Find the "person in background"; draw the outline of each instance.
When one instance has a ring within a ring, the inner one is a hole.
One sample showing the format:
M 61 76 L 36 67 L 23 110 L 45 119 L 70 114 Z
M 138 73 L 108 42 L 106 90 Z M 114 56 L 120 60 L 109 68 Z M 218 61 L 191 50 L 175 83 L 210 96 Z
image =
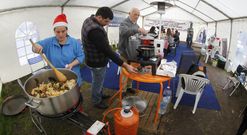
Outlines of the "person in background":
M 166 34 L 166 29 L 164 27 L 161 32 L 161 38 L 165 38 Z
M 191 48 L 192 44 L 193 36 L 193 31 L 188 31 L 187 38 L 186 37 L 187 47 Z
M 77 82 L 80 87 L 82 83 L 82 78 L 80 72 L 80 64 L 82 64 L 84 60 L 84 53 L 82 48 L 79 42 L 74 38 L 68 35 L 68 26 L 66 16 L 65 14 L 59 14 L 55 19 L 53 24 L 53 28 L 55 35 L 55 36 L 47 38 L 36 43 L 34 47 L 33 46 L 33 51 L 36 53 L 40 53 L 40 52 L 44 53 L 50 62 L 57 68 L 66 68 L 71 70 L 75 72 L 78 78 Z
M 156 38 L 159 36 L 157 35 L 155 26 L 152 26 L 149 31 L 148 34 L 153 37 Z
M 169 44 L 173 44 L 174 41 L 171 30 L 169 27 L 167 30 L 166 37 L 168 41 Z
M 92 76 L 92 101 L 95 107 L 99 108 L 100 109 L 104 109 L 108 108 L 108 105 L 102 100 L 110 96 L 108 96 L 103 94 L 102 88 L 106 71 L 107 65 L 110 59 L 115 63 L 120 66 L 124 67 L 127 71 L 132 73 L 136 73 L 137 69 L 128 64 L 119 58 L 119 56 L 114 52 L 109 44 L 108 37 L 106 32 L 104 28 L 104 26 L 108 25 L 113 18 L 113 14 L 112 10 L 108 7 L 102 7 L 97 10 L 96 15 L 92 15 L 85 20 L 82 26 L 81 32 L 81 36 L 83 43 L 85 51 L 86 57 L 86 63 L 89 68 L 90 68 Z
M 171 31 L 171 35 L 174 36 L 175 34 L 174 28 L 172 28 Z
M 203 33 L 202 43 L 205 44 L 206 40 L 206 30 L 204 28 Z
M 204 32 L 200 32 L 199 36 L 198 37 L 198 42 L 201 43 L 202 43 L 203 33 Z
M 193 39 L 194 30 L 193 29 L 193 24 L 194 23 L 190 22 L 190 26 L 187 30 L 187 36 L 186 40 L 187 44 L 187 47 L 190 48 L 192 47 Z
M 156 34 L 155 27 L 156 26 L 152 26 L 149 31 L 148 33 L 151 33 Z
M 140 13 L 139 9 L 135 8 L 132 8 L 129 13 L 129 16 L 120 24 L 119 31 L 119 39 L 118 50 L 122 58 L 126 62 L 131 59 L 135 59 L 136 55 L 136 50 L 138 46 L 139 44 L 140 46 L 140 41 L 138 35 L 139 34 L 147 34 L 147 32 L 144 28 L 140 28 L 137 23 L 137 21 L 140 15 Z M 132 80 L 128 80 L 127 85 L 127 92 L 134 93 L 136 92 L 134 91 L 136 90 L 132 89 Z M 123 81 L 127 79 L 123 77 Z M 126 89 L 125 87 L 124 90 Z
M 171 29 L 169 28 L 168 27 L 165 38 L 166 39 L 168 43 L 167 47 L 166 45 L 163 51 L 164 52 L 164 56 L 168 56 L 167 55 L 170 51 L 170 47 L 174 42 L 174 40 L 172 36 Z
M 180 37 L 179 39 L 180 34 L 177 29 L 176 31 L 175 29 L 175 33 L 173 37 L 174 39 L 174 43 L 178 46 L 180 42 Z

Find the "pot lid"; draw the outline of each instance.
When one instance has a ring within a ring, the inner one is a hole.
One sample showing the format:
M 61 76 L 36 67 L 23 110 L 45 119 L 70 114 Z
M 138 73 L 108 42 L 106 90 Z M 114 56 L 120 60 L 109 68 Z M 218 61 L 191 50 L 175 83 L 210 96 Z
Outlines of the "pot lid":
M 125 106 L 134 106 L 138 109 L 139 113 L 143 113 L 145 110 L 147 106 L 147 104 L 146 100 L 145 100 L 142 98 L 138 96 L 129 96 L 125 98 L 122 100 L 122 104 L 123 108 Z
M 10 96 L 5 99 L 2 104 L 1 111 L 2 114 L 10 116 L 15 115 L 16 115 L 22 112 L 25 108 L 26 107 L 25 102 L 27 102 L 27 98 L 25 96 L 21 95 L 13 95 L 15 96 Z

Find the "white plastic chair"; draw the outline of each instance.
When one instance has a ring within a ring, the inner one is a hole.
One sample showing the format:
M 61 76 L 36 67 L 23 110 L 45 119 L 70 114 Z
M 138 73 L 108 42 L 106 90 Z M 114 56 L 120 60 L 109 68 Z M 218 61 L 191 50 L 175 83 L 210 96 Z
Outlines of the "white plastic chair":
M 192 95 L 196 95 L 196 98 L 194 106 L 192 113 L 194 114 L 195 112 L 199 101 L 205 86 L 210 82 L 208 79 L 200 77 L 193 75 L 184 74 L 180 74 L 179 77 L 179 82 L 177 90 L 176 97 L 178 94 L 178 97 L 174 106 L 174 109 L 176 109 L 183 95 L 183 93 L 187 93 Z M 184 83 L 184 87 L 183 85 Z
M 197 71 L 192 74 L 192 75 L 196 76 L 203 77 L 205 78 L 206 76 L 204 72 L 202 71 Z
M 207 49 L 206 52 L 205 62 L 206 64 L 209 58 L 209 56 L 212 58 L 214 58 L 216 53 L 219 51 L 219 47 L 215 47 L 212 49 Z
M 42 59 L 41 55 L 39 55 L 33 58 L 31 58 L 27 60 L 32 73 L 33 74 L 34 74 L 38 71 L 43 69 L 47 66 L 43 59 Z M 37 69 L 36 67 L 35 69 L 35 65 L 39 63 L 42 63 L 43 66 Z

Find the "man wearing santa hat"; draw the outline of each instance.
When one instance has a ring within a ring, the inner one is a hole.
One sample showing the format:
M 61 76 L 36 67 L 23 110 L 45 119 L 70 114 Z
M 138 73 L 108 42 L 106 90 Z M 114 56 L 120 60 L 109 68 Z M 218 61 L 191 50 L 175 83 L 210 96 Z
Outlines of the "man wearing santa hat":
M 46 56 L 50 61 L 56 68 L 66 68 L 72 70 L 77 74 L 78 78 L 78 85 L 81 86 L 82 82 L 80 71 L 80 64 L 83 63 L 84 59 L 84 53 L 82 48 L 79 42 L 74 38 L 68 35 L 68 25 L 67 20 L 65 14 L 59 14 L 55 19 L 53 23 L 53 28 L 55 36 L 50 37 L 45 39 L 38 42 L 37 43 L 33 49 L 34 52 L 37 53 L 41 52 L 45 54 Z

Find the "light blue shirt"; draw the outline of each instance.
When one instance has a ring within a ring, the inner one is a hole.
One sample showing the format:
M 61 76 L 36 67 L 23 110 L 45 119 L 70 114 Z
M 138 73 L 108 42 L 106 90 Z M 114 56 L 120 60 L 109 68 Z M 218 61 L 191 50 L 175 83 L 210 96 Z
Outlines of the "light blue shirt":
M 80 64 L 82 63 L 83 63 L 85 57 L 83 49 L 79 42 L 75 39 L 69 36 L 68 35 L 66 44 L 63 45 L 63 47 L 60 46 L 55 36 L 53 37 L 47 38 L 38 42 L 37 43 L 43 47 L 43 52 L 46 56 L 56 68 L 65 68 L 66 64 L 69 64 L 76 59 L 81 63 L 73 67 L 72 70 L 77 74 L 78 78 L 78 85 L 80 86 L 82 82 L 82 80 L 80 72 Z

